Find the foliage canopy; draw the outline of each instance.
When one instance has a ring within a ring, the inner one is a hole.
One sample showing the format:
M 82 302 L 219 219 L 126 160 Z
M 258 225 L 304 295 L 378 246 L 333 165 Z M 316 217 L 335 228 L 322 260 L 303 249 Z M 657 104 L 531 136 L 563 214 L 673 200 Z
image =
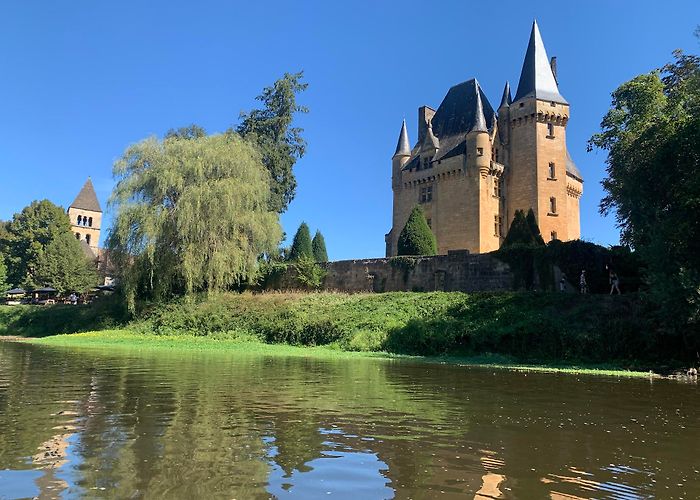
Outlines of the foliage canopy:
M 313 255 L 316 262 L 328 262 L 328 256 L 326 248 L 325 240 L 321 232 L 317 230 L 314 237 L 312 241 L 312 245 Z
M 255 148 L 234 134 L 196 137 L 173 136 L 161 141 L 154 138 L 147 139 L 128 148 L 112 169 L 117 180 L 110 203 L 116 210 L 116 217 L 108 238 L 108 244 L 126 294 L 128 305 L 133 310 L 136 295 L 157 299 L 177 294 L 226 289 L 251 277 L 256 268 L 258 255 L 274 250 L 282 237 L 277 214 L 269 210 L 269 177 Z
M 675 326 L 682 331 L 688 331 L 688 323 L 697 324 L 700 320 L 700 175 L 700 57 L 676 51 L 673 62 L 656 71 L 636 77 L 617 88 L 612 95 L 612 106 L 601 122 L 601 131 L 590 139 L 588 148 L 598 148 L 607 152 L 607 178 L 602 182 L 606 193 L 600 205 L 601 213 L 614 213 L 621 231 L 621 240 L 637 250 L 646 264 L 650 289 L 667 315 L 666 324 Z
M 398 255 L 435 255 L 437 251 L 436 239 L 427 223 L 422 207 L 416 206 L 412 211 L 406 223 L 399 236 L 397 245 Z
M 297 182 L 293 172 L 295 162 L 305 154 L 306 142 L 302 137 L 303 129 L 292 126 L 296 113 L 308 113 L 308 108 L 297 104 L 297 95 L 309 86 L 303 82 L 303 72 L 293 73 L 286 73 L 270 87 L 266 87 L 256 99 L 263 103 L 263 108 L 240 114 L 241 122 L 236 129 L 237 134 L 257 145 L 261 155 L 262 161 L 269 173 L 271 194 L 269 201 L 270 210 L 281 213 L 285 211 L 295 195 Z
M 313 259 L 314 254 L 313 253 L 312 242 L 308 225 L 304 222 L 302 222 L 296 232 L 293 241 L 289 254 L 288 260 L 293 261 L 297 261 L 303 258 Z
M 97 277 L 94 268 L 94 263 L 87 258 L 79 242 L 72 234 L 69 217 L 62 208 L 47 200 L 33 202 L 19 213 L 15 214 L 10 222 L 6 224 L 0 234 L 0 248 L 5 255 L 5 262 L 7 266 L 7 280 L 11 285 L 32 288 L 50 285 L 62 291 L 86 291 L 97 283 Z

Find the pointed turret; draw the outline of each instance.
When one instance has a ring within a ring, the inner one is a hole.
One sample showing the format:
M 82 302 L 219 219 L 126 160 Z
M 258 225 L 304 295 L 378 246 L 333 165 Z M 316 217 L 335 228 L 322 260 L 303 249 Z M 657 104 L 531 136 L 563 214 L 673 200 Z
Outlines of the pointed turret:
M 534 21 L 524 61 L 518 86 L 514 101 L 527 97 L 533 97 L 539 100 L 550 101 L 564 104 L 568 104 L 559 91 L 542 39 L 536 20 Z
M 471 132 L 487 132 L 488 128 L 486 122 L 479 84 L 477 81 L 475 86 L 476 96 L 476 105 L 474 123 L 470 131 Z
M 410 144 L 407 131 L 406 123 L 404 118 L 401 130 L 397 144 L 396 150 L 393 157 L 400 156 L 410 156 L 411 152 Z
M 432 129 L 432 125 L 428 122 L 428 127 L 426 131 L 426 135 L 422 145 L 424 150 L 434 149 L 435 150 L 439 149 L 440 145 L 439 139 L 435 136 Z
M 508 81 L 506 81 L 503 93 L 501 102 L 499 106 L 499 110 L 505 107 L 509 107 L 512 102 L 510 86 Z
M 94 212 L 102 212 L 95 190 L 90 177 L 88 178 L 78 195 L 70 206 L 70 208 L 88 210 Z

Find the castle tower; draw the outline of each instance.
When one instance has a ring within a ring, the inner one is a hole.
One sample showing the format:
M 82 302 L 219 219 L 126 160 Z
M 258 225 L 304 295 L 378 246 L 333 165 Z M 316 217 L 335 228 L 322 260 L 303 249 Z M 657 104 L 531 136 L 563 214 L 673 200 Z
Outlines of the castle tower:
M 88 178 L 78 195 L 69 207 L 67 211 L 72 227 L 73 232 L 78 240 L 85 241 L 96 257 L 98 256 L 98 247 L 100 235 L 102 212 L 94 187 L 90 178 Z
M 402 188 L 401 181 L 401 171 L 411 155 L 411 149 L 405 120 L 404 118 L 402 125 L 395 152 L 392 158 L 392 188 L 394 199 L 399 195 Z M 394 255 L 396 251 L 393 247 L 393 240 L 391 231 L 385 236 L 386 250 L 386 255 Z M 396 227 L 399 216 L 398 204 L 393 204 L 392 223 L 392 227 Z
M 568 155 L 566 143 L 566 126 L 569 119 L 569 104 L 560 93 L 556 79 L 542 40 L 536 20 L 533 25 L 515 98 L 509 106 L 509 167 L 507 177 L 507 223 L 511 224 L 516 210 L 520 209 L 526 211 L 532 207 L 545 242 L 554 239 L 566 240 L 579 238 L 578 211 L 578 202 L 582 189 L 581 177 L 569 174 L 573 163 Z M 568 183 L 576 184 L 576 189 L 568 190 Z

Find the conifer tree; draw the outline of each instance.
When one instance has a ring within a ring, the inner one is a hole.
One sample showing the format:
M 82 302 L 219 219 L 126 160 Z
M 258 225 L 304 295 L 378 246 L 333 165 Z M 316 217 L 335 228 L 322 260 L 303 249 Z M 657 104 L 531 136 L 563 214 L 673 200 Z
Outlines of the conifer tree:
M 530 208 L 527 213 L 526 220 L 531 233 L 533 235 L 534 241 L 537 245 L 545 245 L 544 239 L 543 239 L 532 208 Z
M 520 245 L 531 246 L 535 244 L 536 240 L 531 229 L 523 210 L 516 210 L 514 217 L 502 246 L 504 248 L 516 245 Z
M 411 213 L 406 224 L 400 234 L 398 241 L 398 255 L 435 255 L 437 252 L 436 243 L 436 239 L 427 223 L 423 210 L 420 206 L 416 206 Z
M 4 256 L 0 253 L 0 293 L 6 291 L 9 287 L 7 281 L 7 269 L 5 263 Z
M 325 240 L 321 232 L 317 230 L 314 237 L 312 241 L 312 249 L 314 258 L 316 262 L 328 262 L 328 256 L 326 248 Z
M 305 222 L 302 222 L 295 234 L 289 254 L 288 261 L 297 261 L 303 258 L 313 259 L 314 256 L 313 251 L 309 228 Z

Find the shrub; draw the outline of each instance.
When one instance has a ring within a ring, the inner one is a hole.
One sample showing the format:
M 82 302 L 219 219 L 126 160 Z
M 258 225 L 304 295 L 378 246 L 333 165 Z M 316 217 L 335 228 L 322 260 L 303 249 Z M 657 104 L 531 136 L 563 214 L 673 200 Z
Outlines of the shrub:
M 313 258 L 313 251 L 309 228 L 305 222 L 302 222 L 299 227 L 294 237 L 292 245 L 289 254 L 288 261 L 296 261 L 305 257 L 311 259 Z
M 312 241 L 312 249 L 314 258 L 316 262 L 328 262 L 328 256 L 326 248 L 325 240 L 323 236 L 319 230 L 317 230 L 314 237 Z
M 436 239 L 427 223 L 422 207 L 416 206 L 411 213 L 404 227 L 399 236 L 397 250 L 398 248 L 398 255 L 435 255 L 437 251 Z
M 312 259 L 307 257 L 305 257 L 298 260 L 293 264 L 296 275 L 296 279 L 303 288 L 314 290 L 318 290 L 323 283 L 327 272 Z

